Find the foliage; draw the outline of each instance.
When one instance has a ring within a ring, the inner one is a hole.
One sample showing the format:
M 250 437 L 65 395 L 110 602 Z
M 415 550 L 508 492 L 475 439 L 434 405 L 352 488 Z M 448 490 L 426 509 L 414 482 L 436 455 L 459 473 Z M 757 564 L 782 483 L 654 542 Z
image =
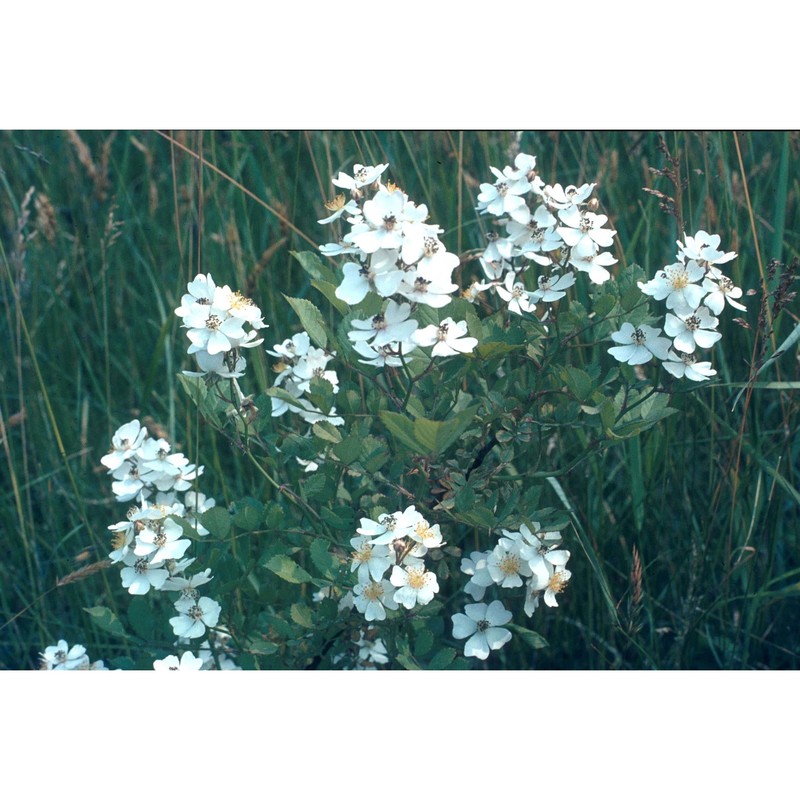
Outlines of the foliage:
M 218 503 L 182 528 L 200 569 L 211 569 L 210 595 L 222 603 L 215 666 L 233 663 L 245 668 L 326 668 L 369 664 L 395 668 L 740 668 L 796 666 L 797 478 L 797 363 L 793 356 L 793 261 L 797 255 L 796 139 L 788 134 L 523 134 L 375 133 L 57 134 L 4 133 L 3 324 L 12 357 L 0 364 L 4 479 L 0 516 L 10 544 L 4 568 L 0 663 L 7 668 L 33 667 L 49 642 L 77 640 L 112 666 L 145 668 L 175 652 L 170 603 L 152 593 L 132 599 L 108 564 L 108 526 L 118 518 L 100 456 L 121 424 L 134 417 L 206 470 L 191 483 Z M 460 258 L 452 279 L 461 289 L 492 280 L 479 262 L 495 224 L 473 208 L 492 167 L 512 163 L 518 151 L 538 154 L 537 170 L 548 184 L 593 182 L 614 237 L 612 280 L 595 283 L 582 274 L 547 315 L 509 312 L 503 274 L 477 303 L 454 296 L 445 307 L 416 305 L 417 330 L 463 319 L 473 350 L 439 358 L 419 344 L 411 359 L 380 369 L 360 361 L 351 321 L 369 319 L 386 305 L 374 292 L 353 303 L 338 295 L 347 260 L 320 257 L 322 202 L 331 198 L 326 179 L 361 163 L 390 163 L 391 178 L 442 227 L 441 242 Z M 701 230 L 716 231 L 739 258 L 728 266 L 748 312 L 721 317 L 712 382 L 688 385 L 659 367 L 621 363 L 608 353 L 620 325 L 650 326 L 665 314 L 639 287 L 675 258 L 674 242 Z M 331 359 L 338 383 L 314 374 L 300 396 L 272 368 L 297 365 L 258 346 L 247 350 L 248 368 L 238 379 L 187 376 L 186 341 L 173 312 L 195 274 L 211 274 L 256 301 L 269 328 L 259 332 L 272 347 L 303 330 Z M 467 657 L 450 620 L 466 603 L 461 560 L 494 547 L 502 533 L 557 532 L 573 575 L 555 607 L 524 614 L 525 588 L 503 589 L 499 596 L 514 613 L 510 639 L 484 661 Z M 351 540 L 366 523 L 413 507 L 445 540 L 424 556 L 439 588 L 433 599 L 370 621 L 337 605 L 356 581 Z M 200 169 L 193 152 L 215 166 Z

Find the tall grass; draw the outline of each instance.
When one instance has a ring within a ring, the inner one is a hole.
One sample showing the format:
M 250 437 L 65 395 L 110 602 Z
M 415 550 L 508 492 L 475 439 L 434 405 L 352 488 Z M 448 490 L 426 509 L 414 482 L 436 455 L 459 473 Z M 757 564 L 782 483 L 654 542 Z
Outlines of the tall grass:
M 270 325 L 266 340 L 276 342 L 299 329 L 279 292 L 304 297 L 314 292 L 289 252 L 314 248 L 328 233 L 316 224 L 333 192 L 329 177 L 358 163 L 391 162 L 390 175 L 444 227 L 447 248 L 465 255 L 459 276 L 465 285 L 479 269 L 470 256 L 482 248 L 491 223 L 473 211 L 479 183 L 489 179 L 489 165 L 502 167 L 516 143 L 512 133 L 446 131 L 92 132 L 11 132 L 0 133 L 0 329 L 5 354 L 0 359 L 0 519 L 0 666 L 7 669 L 34 668 L 38 651 L 59 638 L 84 643 L 94 659 L 134 654 L 92 626 L 83 609 L 96 605 L 127 608 L 130 598 L 101 563 L 108 551 L 106 526 L 119 518 L 100 459 L 115 428 L 135 415 L 152 418 L 189 457 L 207 465 L 202 489 L 224 502 L 260 487 L 257 477 L 220 438 L 209 435 L 178 388 L 175 376 L 188 362 L 173 310 L 192 275 L 206 270 L 255 297 Z M 575 527 L 569 533 L 573 579 L 557 613 L 536 621 L 551 647 L 531 653 L 530 665 L 542 668 L 790 668 L 798 667 L 800 506 L 797 357 L 794 347 L 758 377 L 734 407 L 733 398 L 755 373 L 754 364 L 788 337 L 798 322 L 796 301 L 774 317 L 768 304 L 759 325 L 762 293 L 776 290 L 781 275 L 770 276 L 769 260 L 791 263 L 800 248 L 797 135 L 779 132 L 666 132 L 662 139 L 676 162 L 677 187 L 662 173 L 669 162 L 656 132 L 524 132 L 517 146 L 536 156 L 545 181 L 598 181 L 597 195 L 617 232 L 618 271 L 638 262 L 649 276 L 674 259 L 680 218 L 688 235 L 701 228 L 721 235 L 724 247 L 740 254 L 732 264 L 734 282 L 756 293 L 747 298 L 746 327 L 724 318 L 722 341 L 713 352 L 719 381 L 673 398 L 680 412 L 640 438 L 595 455 L 545 488 L 544 502 L 572 509 Z M 251 379 L 260 392 L 272 383 L 265 354 L 253 350 Z M 658 197 L 645 188 L 673 198 L 674 215 L 660 210 Z M 600 348 L 586 358 L 608 358 Z

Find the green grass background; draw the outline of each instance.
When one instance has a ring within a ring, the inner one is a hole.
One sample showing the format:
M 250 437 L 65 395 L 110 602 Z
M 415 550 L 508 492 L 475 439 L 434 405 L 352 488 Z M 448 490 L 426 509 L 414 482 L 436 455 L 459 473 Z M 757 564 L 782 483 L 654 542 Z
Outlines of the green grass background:
M 174 308 L 192 276 L 202 270 L 255 298 L 269 323 L 268 345 L 300 329 L 279 292 L 319 301 L 289 251 L 313 248 L 329 240 L 329 229 L 316 225 L 334 191 L 329 178 L 355 163 L 390 162 L 389 175 L 443 227 L 447 249 L 460 253 L 482 247 L 490 224 L 474 210 L 479 183 L 491 180 L 490 164 L 502 168 L 517 137 L 510 132 L 306 131 L 105 132 L 12 131 L 0 133 L 0 332 L 3 348 L 0 365 L 0 668 L 34 669 L 39 650 L 61 638 L 85 644 L 93 660 L 125 653 L 123 646 L 92 626 L 83 608 L 100 604 L 123 609 L 130 599 L 113 569 L 56 587 L 59 579 L 107 555 L 107 526 L 121 518 L 100 460 L 116 427 L 135 416 L 149 416 L 164 427 L 175 447 L 207 465 L 201 489 L 223 503 L 249 492 L 253 476 L 229 448 L 201 427 L 178 386 L 175 375 L 189 364 Z M 703 229 L 721 235 L 724 249 L 739 252 L 729 271 L 737 285 L 758 293 L 745 299 L 749 329 L 733 323 L 731 308 L 722 321 L 723 341 L 712 351 L 719 382 L 673 400 L 681 412 L 639 438 L 592 458 L 561 480 L 587 548 L 571 541 L 573 579 L 557 613 L 537 615 L 532 624 L 551 644 L 517 667 L 563 668 L 796 668 L 799 656 L 800 516 L 797 349 L 793 346 L 732 409 L 733 398 L 751 374 L 752 355 L 772 351 L 797 325 L 797 302 L 790 302 L 768 330 L 758 330 L 761 291 L 777 285 L 765 275 L 770 258 L 788 263 L 798 255 L 798 134 L 785 132 L 665 132 L 666 146 L 679 161 L 681 192 L 650 169 L 666 166 L 657 132 L 573 132 L 522 132 L 520 148 L 536 155 L 545 182 L 598 181 L 597 195 L 617 234 L 618 272 L 635 262 L 648 274 L 675 260 L 678 226 L 643 186 L 677 198 L 687 234 Z M 268 356 L 254 351 L 248 378 L 259 391 L 272 384 Z M 478 272 L 473 261 L 460 272 L 463 286 Z M 600 348 L 587 358 L 609 359 Z

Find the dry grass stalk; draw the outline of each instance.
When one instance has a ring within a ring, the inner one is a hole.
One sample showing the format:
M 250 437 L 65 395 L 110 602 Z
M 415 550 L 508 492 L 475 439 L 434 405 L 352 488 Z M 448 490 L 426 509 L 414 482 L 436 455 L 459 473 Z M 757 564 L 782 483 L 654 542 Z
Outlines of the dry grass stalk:
M 59 587 L 81 581 L 98 572 L 111 566 L 113 562 L 107 559 L 95 562 L 70 573 L 57 581 L 56 586 Z

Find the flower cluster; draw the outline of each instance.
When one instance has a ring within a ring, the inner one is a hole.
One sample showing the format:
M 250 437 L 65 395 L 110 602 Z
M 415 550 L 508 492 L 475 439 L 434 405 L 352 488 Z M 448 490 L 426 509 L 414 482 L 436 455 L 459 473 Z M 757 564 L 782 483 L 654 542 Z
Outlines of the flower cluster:
M 194 639 L 201 637 L 218 622 L 221 606 L 214 600 L 199 595 L 198 588 L 212 580 L 209 568 L 187 577 L 184 572 L 194 563 L 195 558 L 184 558 L 192 540 L 184 537 L 184 528 L 175 520 L 182 519 L 201 537 L 209 533 L 199 522 L 199 515 L 215 505 L 214 499 L 192 490 L 192 481 L 203 473 L 203 467 L 190 464 L 182 453 L 172 453 L 169 443 L 164 438 L 152 439 L 139 420 L 133 420 L 119 427 L 112 439 L 112 450 L 100 460 L 116 480 L 111 485 L 120 502 L 134 501 L 123 521 L 108 526 L 113 535 L 109 560 L 121 565 L 122 585 L 133 595 L 145 595 L 151 590 L 177 592 L 179 596 L 174 605 L 177 615 L 169 619 L 176 637 Z
M 458 613 L 453 616 L 453 636 L 458 639 L 466 638 L 464 654 L 486 660 L 491 649 L 498 649 L 511 639 L 511 633 L 501 627 L 512 619 L 512 615 L 498 599 L 486 604 L 481 602 L 489 588 L 514 589 L 525 587 L 524 613 L 530 618 L 537 609 L 542 596 L 546 605 L 553 607 L 558 605 L 557 595 L 564 590 L 571 576 L 566 567 L 570 552 L 561 548 L 561 533 L 541 530 L 541 526 L 534 522 L 532 530 L 524 523 L 515 531 L 503 529 L 495 547 L 484 552 L 476 551 L 462 559 L 461 571 L 470 577 L 464 589 L 476 602 L 465 606 L 465 614 Z
M 86 648 L 82 645 L 77 644 L 70 647 L 65 640 L 59 640 L 57 644 L 46 647 L 44 652 L 40 654 L 40 669 L 45 670 L 95 670 L 108 671 L 102 660 L 91 662 L 86 652 Z
M 370 622 L 387 619 L 387 610 L 393 611 L 401 606 L 408 610 L 429 604 L 439 590 L 436 574 L 426 568 L 425 557 L 429 550 L 440 548 L 444 543 L 439 524 L 432 524 L 412 505 L 401 511 L 381 515 L 377 521 L 361 518 L 361 525 L 357 530 L 358 535 L 352 538 L 351 572 L 356 573 L 357 582 L 352 590 L 354 607 Z
M 340 172 L 333 184 L 350 191 L 350 201 L 341 195 L 326 206 L 334 213 L 319 222 L 325 225 L 345 215 L 351 229 L 338 242 L 324 245 L 319 249 L 327 256 L 345 255 L 350 259 L 343 266 L 343 278 L 335 293 L 337 297 L 350 305 L 359 304 L 371 291 L 387 301 L 380 312 L 367 319 L 353 321 L 349 337 L 362 362 L 377 367 L 401 365 L 417 347 L 433 347 L 432 356 L 445 356 L 471 352 L 478 344 L 477 339 L 467 336 L 467 322 L 456 322 L 448 317 L 439 324 L 420 329 L 418 321 L 411 316 L 417 306 L 427 306 L 438 309 L 447 306 L 459 287 L 452 281 L 452 273 L 460 264 L 460 257 L 448 251 L 439 237 L 444 229 L 428 222 L 428 208 L 423 204 L 417 205 L 400 189 L 391 183 L 383 184 L 380 179 L 388 165 L 366 166 L 355 164 L 353 177 Z
M 272 416 L 276 417 L 284 414 L 287 410 L 296 413 L 305 421 L 312 424 L 323 420 L 337 426 L 344 425 L 344 420 L 338 415 L 334 406 L 326 413 L 317 407 L 304 395 L 312 391 L 312 379 L 317 378 L 329 382 L 333 395 L 339 391 L 338 375 L 335 371 L 326 368 L 330 360 L 336 356 L 336 352 L 328 353 L 322 349 L 311 346 L 310 338 L 307 332 L 303 331 L 275 346 L 273 350 L 266 350 L 270 354 L 282 360 L 272 368 L 278 374 L 273 386 L 284 389 L 293 398 L 293 402 L 277 397 L 272 397 Z
M 645 325 L 634 326 L 628 321 L 611 337 L 618 344 L 608 350 L 618 361 L 634 365 L 647 363 L 655 356 L 662 361 L 665 369 L 678 378 L 685 377 L 694 381 L 704 381 L 716 374 L 709 361 L 698 360 L 697 349 L 709 349 L 722 338 L 717 329 L 719 322 L 718 316 L 727 304 L 741 310 L 747 310 L 738 300 L 743 291 L 718 267 L 736 257 L 734 252 L 725 253 L 719 249 L 720 237 L 701 230 L 693 237 L 685 235 L 685 243 L 677 242 L 679 250 L 676 262 L 664 267 L 651 281 L 637 283 L 644 294 L 666 303 L 667 310 L 663 330 L 667 337 L 661 335 L 661 330 Z
M 259 308 L 251 300 L 232 290 L 226 285 L 221 287 L 216 285 L 211 275 L 198 274 L 187 286 L 188 293 L 183 295 L 180 306 L 174 311 L 182 320 L 190 345 L 187 352 L 194 355 L 201 371 L 197 373 L 187 372 L 188 375 L 216 374 L 225 378 L 237 378 L 242 376 L 246 367 L 246 360 L 240 353 L 241 349 L 257 346 L 264 340 L 257 337 L 256 331 L 268 327 L 264 322 Z M 251 330 L 245 331 L 245 325 L 250 325 Z
M 477 209 L 481 213 L 503 218 L 499 224 L 505 228 L 506 236 L 489 233 L 489 243 L 480 260 L 486 281 L 474 283 L 464 296 L 473 301 L 486 289 L 494 290 L 515 314 L 534 313 L 537 302 L 552 303 L 564 297 L 567 289 L 575 283 L 574 270 L 587 273 L 591 282 L 601 285 L 612 276 L 607 268 L 616 263 L 616 258 L 601 250 L 612 246 L 615 231 L 604 226 L 608 216 L 595 213 L 598 206 L 597 200 L 590 197 L 596 184 L 577 186 L 546 185 L 535 171 L 536 157 L 521 152 L 515 157 L 514 166 L 507 166 L 501 171 L 491 166 L 496 182 L 481 184 Z M 527 288 L 524 277 L 532 262 L 540 267 L 535 289 Z

